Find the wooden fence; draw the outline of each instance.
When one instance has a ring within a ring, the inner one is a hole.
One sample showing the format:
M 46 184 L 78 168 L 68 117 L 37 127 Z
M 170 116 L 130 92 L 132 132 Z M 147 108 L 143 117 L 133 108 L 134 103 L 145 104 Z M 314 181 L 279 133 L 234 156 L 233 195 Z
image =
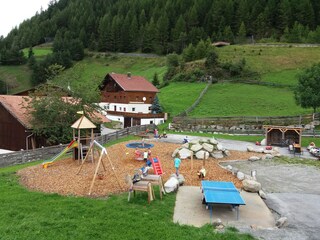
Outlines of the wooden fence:
M 4 167 L 12 165 L 21 164 L 34 161 L 50 159 L 51 158 L 63 150 L 68 144 L 59 145 L 41 148 L 36 149 L 32 150 L 26 150 L 9 153 L 4 154 L 0 154 L 0 167 Z M 96 141 L 103 145 L 110 141 L 119 139 L 130 135 L 134 135 L 139 134 L 146 131 L 146 129 L 152 130 L 156 127 L 152 123 L 151 125 L 147 125 L 135 126 L 127 128 L 114 132 L 108 134 L 95 137 Z

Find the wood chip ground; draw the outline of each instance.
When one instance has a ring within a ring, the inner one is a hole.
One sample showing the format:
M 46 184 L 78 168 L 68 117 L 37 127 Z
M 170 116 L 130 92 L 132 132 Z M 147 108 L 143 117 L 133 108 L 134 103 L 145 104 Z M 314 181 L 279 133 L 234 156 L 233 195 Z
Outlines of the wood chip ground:
M 97 154 L 95 158 L 95 163 L 89 162 L 85 162 L 80 173 L 77 175 L 80 166 L 79 162 L 69 158 L 57 161 L 46 169 L 42 168 L 41 164 L 23 169 L 18 172 L 21 184 L 32 190 L 50 193 L 57 193 L 61 195 L 82 196 L 88 196 L 90 186 L 99 157 Z M 92 191 L 91 197 L 105 197 L 110 195 L 129 191 L 125 181 L 125 176 L 128 174 L 133 175 L 135 169 L 141 168 L 145 163 L 141 161 L 134 160 L 134 149 L 125 147 L 128 142 L 123 142 L 107 148 L 108 157 L 102 159 L 106 167 L 106 172 L 101 165 L 99 171 L 100 178 L 96 178 Z M 164 182 L 168 180 L 171 174 L 175 173 L 172 155 L 173 151 L 181 145 L 169 143 L 155 142 L 152 150 L 152 156 L 159 156 L 164 173 L 163 177 Z M 242 188 L 242 183 L 237 178 L 228 171 L 220 167 L 218 164 L 220 160 L 209 158 L 205 163 L 207 174 L 205 180 L 222 181 L 232 181 L 237 188 Z M 204 161 L 195 159 L 193 161 L 193 171 L 191 168 L 191 159 L 182 160 L 180 172 L 185 178 L 185 185 L 194 186 L 200 186 L 201 182 L 197 176 L 197 172 L 201 167 Z M 222 161 L 231 160 L 246 160 L 253 154 L 248 152 L 235 151 L 231 151 L 231 156 L 223 158 Z M 114 173 L 115 172 L 119 181 L 121 186 L 120 187 Z M 113 173 L 110 161 L 115 169 Z

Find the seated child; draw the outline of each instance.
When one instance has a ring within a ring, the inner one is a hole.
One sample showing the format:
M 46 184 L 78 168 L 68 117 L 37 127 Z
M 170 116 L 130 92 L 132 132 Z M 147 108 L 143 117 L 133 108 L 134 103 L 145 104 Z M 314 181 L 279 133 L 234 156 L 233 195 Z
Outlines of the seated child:
M 206 175 L 206 171 L 204 167 L 202 167 L 198 172 L 197 174 L 199 178 L 200 179 L 204 179 Z

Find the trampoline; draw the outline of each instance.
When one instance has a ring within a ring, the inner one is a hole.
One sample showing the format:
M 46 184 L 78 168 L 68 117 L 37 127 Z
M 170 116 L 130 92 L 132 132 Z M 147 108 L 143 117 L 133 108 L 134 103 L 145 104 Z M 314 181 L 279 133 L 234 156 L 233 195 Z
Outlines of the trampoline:
M 142 142 L 132 142 L 134 143 L 130 143 L 126 144 L 126 147 L 131 148 L 150 148 L 154 147 L 154 144 L 146 143 L 143 144 Z

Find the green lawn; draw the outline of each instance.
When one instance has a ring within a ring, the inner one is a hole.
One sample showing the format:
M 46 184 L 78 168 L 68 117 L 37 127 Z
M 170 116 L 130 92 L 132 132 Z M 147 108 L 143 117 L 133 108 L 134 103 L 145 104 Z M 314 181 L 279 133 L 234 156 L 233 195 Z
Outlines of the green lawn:
M 40 162 L 4 168 L 0 168 L 0 227 L 1 239 L 98 239 L 188 239 L 192 240 L 199 239 L 253 239 L 249 234 L 240 234 L 233 228 L 227 228 L 225 233 L 215 232 L 209 224 L 199 228 L 189 226 L 174 224 L 172 220 L 176 195 L 174 194 L 167 194 L 162 201 L 159 200 L 158 191 L 155 191 L 157 199 L 148 205 L 146 193 L 139 193 L 128 203 L 126 193 L 97 199 L 86 198 L 82 197 L 62 196 L 55 194 L 47 194 L 39 192 L 29 191 L 19 184 L 19 180 L 15 173 L 18 169 Z M 126 139 L 115 141 L 118 142 Z
M 157 71 L 160 81 L 166 70 L 165 61 L 165 57 L 157 58 L 127 57 L 107 56 L 109 57 L 89 57 L 80 62 L 76 63 L 72 69 L 69 69 L 63 73 L 61 77 L 55 80 L 61 85 L 67 86 L 66 78 L 71 80 L 69 82 L 71 87 L 75 84 L 81 83 L 81 85 L 87 88 L 96 89 L 102 81 L 107 74 L 113 72 L 122 74 L 126 74 L 130 71 L 132 75 L 142 76 L 146 78 L 147 80 L 152 81 L 154 75 Z M 71 77 L 65 77 L 69 75 Z
M 31 72 L 27 65 L 15 66 L 4 66 L 0 65 L 0 76 L 1 80 L 4 80 L 8 85 L 9 94 L 10 94 L 26 90 L 32 87 L 30 80 L 31 76 Z
M 290 70 L 301 69 L 309 67 L 315 63 L 319 63 L 320 47 L 277 47 L 269 46 L 247 45 L 232 45 L 216 49 L 222 61 L 232 61 L 241 59 L 245 59 L 248 66 L 253 70 L 261 73 L 262 74 L 272 72 L 277 72 L 285 70 Z
M 298 74 L 302 73 L 302 70 L 300 69 L 294 69 L 292 70 L 284 70 L 276 72 L 272 72 L 266 73 L 261 76 L 261 81 L 263 82 L 267 82 L 277 84 L 281 84 L 291 86 L 293 87 L 297 85 L 298 81 Z
M 303 109 L 295 104 L 293 92 L 285 88 L 278 88 L 254 85 L 223 83 L 218 83 L 210 86 L 210 87 L 197 108 L 189 114 L 191 116 L 196 117 L 223 116 L 283 116 L 304 114 L 308 114 L 312 113 L 312 109 Z
M 181 83 L 175 82 L 177 83 L 171 83 L 170 85 L 160 89 L 159 99 L 161 104 L 164 109 L 164 111 L 170 113 L 170 116 L 175 116 L 185 110 L 192 105 L 199 96 L 203 89 L 205 88 L 206 84 L 202 83 Z

